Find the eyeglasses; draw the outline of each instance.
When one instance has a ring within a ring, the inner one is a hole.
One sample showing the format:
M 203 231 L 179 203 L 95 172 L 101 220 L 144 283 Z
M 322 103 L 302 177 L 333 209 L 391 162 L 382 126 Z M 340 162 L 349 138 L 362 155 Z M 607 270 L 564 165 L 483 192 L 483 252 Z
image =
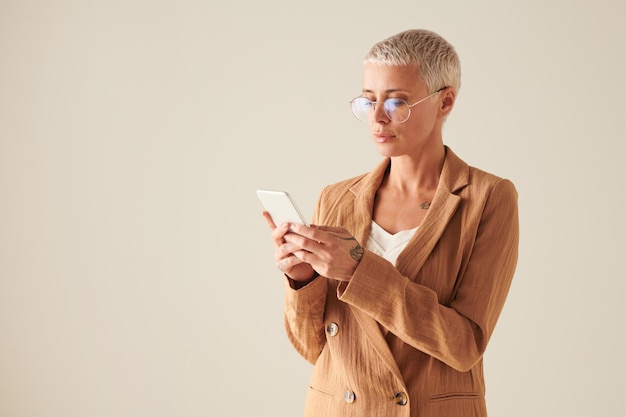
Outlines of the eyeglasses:
M 433 96 L 448 87 L 443 87 L 426 97 L 414 103 L 409 105 L 405 100 L 396 98 L 388 98 L 383 103 L 383 108 L 384 112 L 391 121 L 397 123 L 404 123 L 409 119 L 411 112 L 411 108 Z M 374 112 L 377 101 L 373 101 L 365 97 L 359 96 L 350 101 L 351 108 L 353 113 L 356 118 L 362 121 L 368 121 Z

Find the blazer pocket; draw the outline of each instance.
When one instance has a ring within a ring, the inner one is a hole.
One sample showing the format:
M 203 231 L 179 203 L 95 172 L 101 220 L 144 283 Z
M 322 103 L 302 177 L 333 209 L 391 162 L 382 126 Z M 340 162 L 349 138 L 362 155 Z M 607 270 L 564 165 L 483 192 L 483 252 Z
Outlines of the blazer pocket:
M 331 393 L 321 390 L 312 386 L 309 386 L 309 389 L 311 392 L 324 397 L 331 399 L 335 398 L 334 397 Z
M 471 392 L 453 392 L 451 393 L 447 393 L 435 395 L 429 398 L 430 401 L 435 401 L 458 400 L 462 400 L 464 399 L 469 400 L 482 399 L 484 398 L 483 394 L 479 393 Z

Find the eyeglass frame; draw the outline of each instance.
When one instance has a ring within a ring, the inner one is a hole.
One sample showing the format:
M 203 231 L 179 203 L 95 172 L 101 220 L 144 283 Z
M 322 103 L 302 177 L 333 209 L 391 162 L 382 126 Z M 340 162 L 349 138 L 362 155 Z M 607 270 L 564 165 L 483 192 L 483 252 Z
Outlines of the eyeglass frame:
M 408 104 L 406 100 L 399 98 L 388 98 L 383 101 L 383 110 L 385 114 L 392 122 L 397 123 L 405 123 L 409 119 L 411 115 L 411 111 L 412 107 L 423 102 L 429 98 L 442 91 L 449 87 L 448 86 L 444 86 L 427 96 L 423 98 L 412 104 Z M 402 101 L 407 105 L 408 109 L 408 114 L 406 118 L 402 121 L 393 121 L 388 113 L 385 108 L 384 104 L 387 100 L 391 100 Z M 372 110 L 372 114 L 375 110 L 375 106 L 380 102 L 370 100 L 363 96 L 359 96 L 354 98 L 348 103 L 350 106 L 353 114 L 358 120 L 363 121 L 368 121 L 362 119 L 358 117 L 354 111 L 353 104 L 355 100 L 360 99 L 366 99 L 373 105 Z

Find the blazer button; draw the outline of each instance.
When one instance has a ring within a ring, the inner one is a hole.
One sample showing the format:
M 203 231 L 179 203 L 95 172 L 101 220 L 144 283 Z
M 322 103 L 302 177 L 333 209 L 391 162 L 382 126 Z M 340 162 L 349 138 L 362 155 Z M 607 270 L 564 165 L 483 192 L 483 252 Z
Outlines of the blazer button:
M 350 404 L 354 402 L 356 398 L 356 396 L 354 392 L 348 389 L 348 390 L 345 391 L 344 396 L 346 403 Z
M 408 398 L 406 393 L 402 392 L 397 392 L 394 396 L 394 400 L 397 405 L 405 406 L 408 402 Z
M 335 323 L 333 322 L 329 324 L 328 324 L 326 328 L 327 333 L 331 336 L 336 336 L 339 330 L 339 326 Z

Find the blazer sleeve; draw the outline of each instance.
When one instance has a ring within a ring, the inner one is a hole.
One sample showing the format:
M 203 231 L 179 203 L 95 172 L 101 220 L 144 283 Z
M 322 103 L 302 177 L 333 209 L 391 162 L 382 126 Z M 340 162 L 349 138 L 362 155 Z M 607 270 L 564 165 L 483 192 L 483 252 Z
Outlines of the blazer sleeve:
M 289 280 L 285 278 L 285 294 L 284 323 L 288 339 L 300 355 L 309 362 L 314 364 L 321 353 L 326 341 L 324 322 L 324 316 L 328 284 L 328 280 L 320 276 L 307 285 L 297 290 L 291 287 Z M 314 225 L 319 217 L 321 201 L 318 201 L 313 217 Z
M 406 343 L 462 372 L 468 371 L 481 359 L 502 309 L 511 283 L 517 262 L 519 233 L 517 199 L 517 192 L 509 180 L 499 180 L 493 187 L 484 205 L 468 263 L 462 276 L 456 277 L 458 284 L 456 294 L 449 306 L 440 304 L 435 291 L 404 276 L 390 263 L 367 250 L 350 281 L 339 285 L 337 294 L 339 299 L 365 312 Z

